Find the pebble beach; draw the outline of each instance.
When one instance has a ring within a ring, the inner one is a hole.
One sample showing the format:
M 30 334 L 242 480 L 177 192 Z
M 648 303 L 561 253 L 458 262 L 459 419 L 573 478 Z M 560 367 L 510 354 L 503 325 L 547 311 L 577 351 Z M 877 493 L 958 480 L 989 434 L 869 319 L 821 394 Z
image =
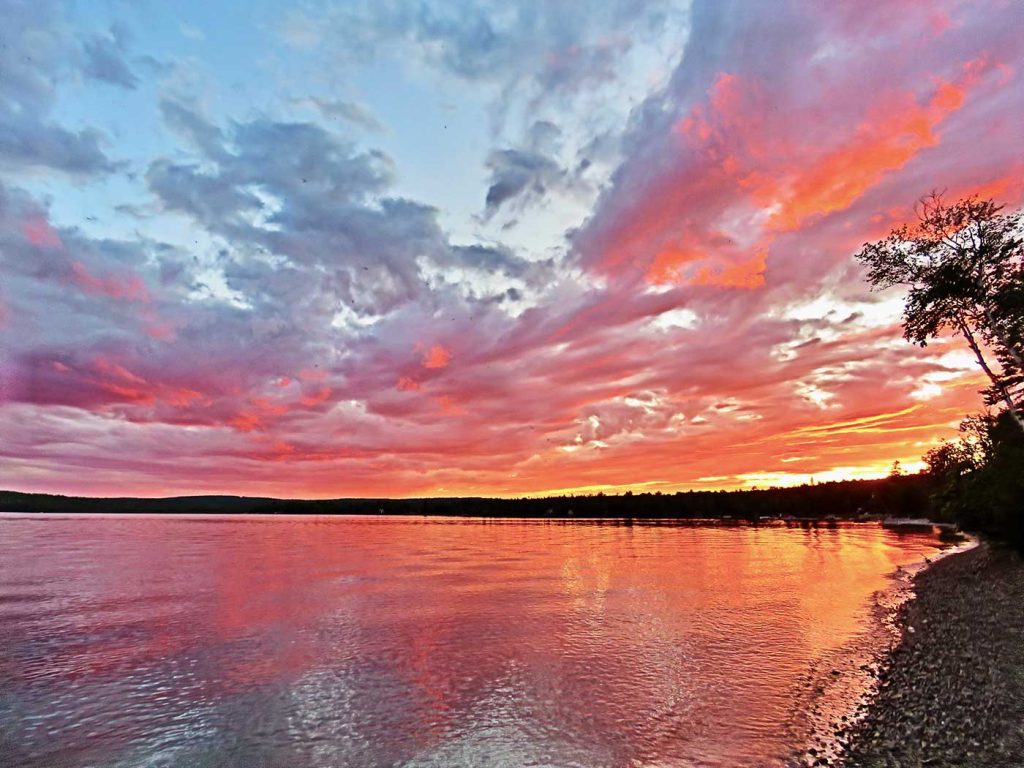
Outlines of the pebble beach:
M 914 584 L 916 597 L 901 608 L 902 636 L 889 661 L 878 673 L 878 691 L 848 741 L 849 745 L 841 764 L 850 768 L 915 768 L 919 766 L 946 768 L 1016 768 L 1024 766 L 1024 562 L 1019 554 L 984 541 L 975 549 L 945 557 L 917 575 Z

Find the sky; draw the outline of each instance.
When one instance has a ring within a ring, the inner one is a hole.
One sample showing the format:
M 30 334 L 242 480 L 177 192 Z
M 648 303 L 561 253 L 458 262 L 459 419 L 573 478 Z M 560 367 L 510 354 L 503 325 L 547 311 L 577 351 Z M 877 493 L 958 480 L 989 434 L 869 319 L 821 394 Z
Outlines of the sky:
M 918 349 L 902 339 L 900 290 L 872 292 L 854 253 L 914 216 L 913 202 L 932 190 L 992 197 L 1014 209 L 1023 204 L 1024 4 L 1013 0 L 857 1 L 755 0 L 282 1 L 0 0 L 0 400 L 0 488 L 91 495 L 247 494 L 285 497 L 519 495 L 757 487 L 884 475 L 896 459 L 910 469 L 969 412 L 980 409 L 983 383 L 968 351 L 952 337 Z

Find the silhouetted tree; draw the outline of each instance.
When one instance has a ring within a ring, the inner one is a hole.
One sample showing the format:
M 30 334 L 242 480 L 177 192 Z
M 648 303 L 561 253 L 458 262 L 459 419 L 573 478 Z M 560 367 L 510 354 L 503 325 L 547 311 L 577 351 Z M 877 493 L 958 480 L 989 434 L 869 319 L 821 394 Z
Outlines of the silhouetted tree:
M 1012 422 L 1006 410 L 997 415 L 985 414 L 966 418 L 960 425 L 960 438 L 955 441 L 945 441 L 925 454 L 924 459 L 933 483 L 933 506 L 943 518 L 957 521 L 966 527 L 984 530 L 1001 536 L 1024 547 L 1024 466 L 1024 437 Z
M 879 289 L 903 284 L 909 291 L 903 317 L 905 338 L 923 346 L 947 329 L 963 336 L 992 385 L 986 396 L 990 404 L 1000 402 L 1023 432 L 1024 424 L 1020 403 L 1024 386 L 1024 252 L 1022 248 L 1023 213 L 1003 214 L 1003 206 L 971 196 L 949 206 L 939 193 L 932 193 L 917 205 L 918 223 L 895 228 L 886 239 L 865 245 L 856 257 L 869 267 L 868 280 Z M 987 358 L 983 347 L 991 349 L 1001 370 L 996 370 Z
M 994 451 L 993 433 L 997 418 L 988 413 L 966 417 L 960 424 L 960 438 L 955 441 L 944 441 L 927 452 L 923 458 L 929 473 L 939 481 L 958 481 L 966 476 L 983 468 L 991 462 Z

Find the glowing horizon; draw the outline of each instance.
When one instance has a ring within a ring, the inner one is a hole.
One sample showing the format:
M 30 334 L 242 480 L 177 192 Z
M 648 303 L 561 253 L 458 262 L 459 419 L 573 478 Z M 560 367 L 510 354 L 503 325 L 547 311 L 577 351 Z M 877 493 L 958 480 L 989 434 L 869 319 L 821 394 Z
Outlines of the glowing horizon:
M 981 403 L 982 376 L 962 342 L 945 338 L 922 350 L 901 339 L 899 291 L 872 293 L 852 254 L 913 215 L 913 202 L 933 189 L 994 197 L 1014 209 L 1024 204 L 1024 170 L 1018 133 L 1024 114 L 1024 6 L 1014 2 L 752 3 L 581 0 L 571 7 L 523 0 L 510 8 L 483 0 L 454 11 L 445 3 L 191 3 L 148 9 L 9 1 L 9 42 L 0 61 L 0 255 L 0 489 L 100 496 L 222 494 L 291 498 L 545 495 L 747 488 L 885 475 L 896 459 L 908 469 Z

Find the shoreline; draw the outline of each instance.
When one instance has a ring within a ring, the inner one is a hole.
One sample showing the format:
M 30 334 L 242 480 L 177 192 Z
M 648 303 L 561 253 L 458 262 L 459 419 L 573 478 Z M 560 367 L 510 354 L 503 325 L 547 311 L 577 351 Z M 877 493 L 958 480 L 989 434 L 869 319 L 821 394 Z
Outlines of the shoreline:
M 892 654 L 902 639 L 901 611 L 914 597 L 915 577 L 941 559 L 969 551 L 979 545 L 979 539 L 962 533 L 960 544 L 938 543 L 941 549 L 916 561 L 898 566 L 888 574 L 889 584 L 871 595 L 870 618 L 862 631 L 828 654 L 814 662 L 797 695 L 799 702 L 795 707 L 796 716 L 806 722 L 806 733 L 799 738 L 803 745 L 791 754 L 784 763 L 790 768 L 806 768 L 816 766 L 840 766 L 850 744 L 851 738 L 865 719 L 870 704 L 879 692 L 879 673 L 887 667 Z
M 810 763 L 851 768 L 900 768 L 912 766 L 1016 768 L 1024 767 L 1024 561 L 1020 555 L 984 540 L 971 547 L 941 553 L 912 577 L 913 597 L 902 604 L 895 613 L 899 637 L 879 669 L 873 670 L 875 690 L 853 719 L 851 728 L 835 733 L 835 741 L 844 747 L 837 757 Z

